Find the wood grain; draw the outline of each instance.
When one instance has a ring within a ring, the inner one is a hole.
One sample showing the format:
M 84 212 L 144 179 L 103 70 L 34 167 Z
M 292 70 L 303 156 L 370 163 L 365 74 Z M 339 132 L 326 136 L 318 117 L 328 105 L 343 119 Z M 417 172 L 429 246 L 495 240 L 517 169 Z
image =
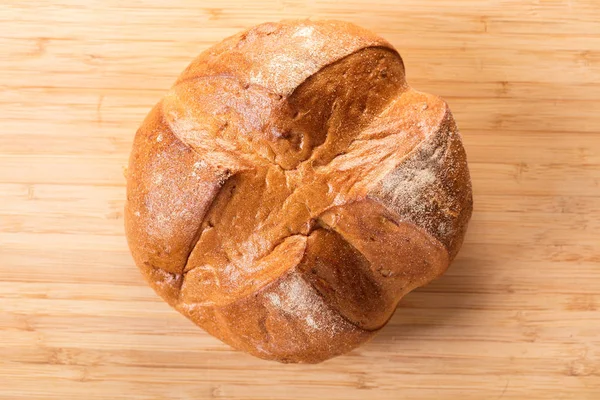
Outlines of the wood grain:
M 597 0 L 391 0 L 251 1 L 139 0 L 41 1 L 3 0 L 0 6 L 0 350 L 0 399 L 310 399 L 600 399 L 600 79 L 600 9 Z M 370 343 L 348 355 L 315 366 L 271 364 L 234 351 L 201 331 L 158 299 L 144 283 L 129 254 L 123 232 L 124 168 L 136 127 L 195 54 L 239 30 L 267 20 L 307 17 L 347 19 L 376 31 L 395 45 L 404 56 L 410 83 L 418 89 L 442 95 L 448 100 L 462 131 L 474 182 L 475 210 L 465 246 L 449 272 L 439 280 L 407 296 L 382 334 Z

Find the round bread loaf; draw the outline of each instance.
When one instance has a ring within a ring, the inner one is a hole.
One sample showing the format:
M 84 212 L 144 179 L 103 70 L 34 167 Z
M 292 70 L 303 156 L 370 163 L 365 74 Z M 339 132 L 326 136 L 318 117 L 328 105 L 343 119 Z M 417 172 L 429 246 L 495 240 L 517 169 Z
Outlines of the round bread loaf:
M 185 70 L 165 97 L 152 109 L 135 136 L 127 177 L 126 231 L 133 258 L 153 289 L 169 304 L 211 334 L 238 349 L 266 359 L 284 362 L 319 362 L 348 351 L 369 339 L 387 323 L 403 295 L 443 274 L 461 246 L 472 210 L 472 193 L 465 151 L 448 105 L 440 98 L 413 90 L 407 85 L 402 58 L 388 42 L 368 31 L 346 22 L 305 20 L 263 24 L 229 38 L 204 52 Z

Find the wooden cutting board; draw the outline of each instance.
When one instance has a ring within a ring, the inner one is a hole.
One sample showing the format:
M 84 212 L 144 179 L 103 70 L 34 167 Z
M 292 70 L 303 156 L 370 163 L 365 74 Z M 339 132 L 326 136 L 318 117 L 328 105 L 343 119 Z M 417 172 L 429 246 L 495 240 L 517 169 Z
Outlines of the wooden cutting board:
M 388 0 L 306 1 L 82 0 L 42 1 L 2 0 L 0 11 L 0 399 L 335 399 L 600 399 L 600 11 L 598 0 Z M 146 286 L 130 258 L 123 233 L 124 169 L 135 130 L 148 111 L 196 54 L 239 30 L 264 21 L 306 16 L 345 19 L 372 29 L 392 42 L 404 56 L 410 83 L 418 89 L 442 95 L 449 102 L 462 131 L 473 177 L 475 208 L 466 243 L 446 276 L 405 297 L 387 328 L 370 343 L 349 354 L 318 365 L 279 365 L 233 351 L 169 308 Z

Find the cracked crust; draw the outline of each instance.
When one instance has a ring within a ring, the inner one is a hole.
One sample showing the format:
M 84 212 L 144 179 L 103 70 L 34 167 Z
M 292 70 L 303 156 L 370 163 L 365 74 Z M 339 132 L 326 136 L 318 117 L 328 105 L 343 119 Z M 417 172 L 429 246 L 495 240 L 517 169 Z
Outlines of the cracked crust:
M 343 353 L 366 341 L 387 323 L 401 297 L 443 273 L 460 247 L 472 209 L 470 178 L 460 137 L 446 103 L 434 96 L 414 91 L 406 84 L 403 63 L 397 52 L 384 40 L 354 25 L 335 21 L 286 21 L 276 24 L 263 24 L 227 39 L 199 56 L 184 72 L 164 99 L 152 110 L 136 134 L 129 167 L 125 218 L 128 241 L 135 260 L 154 290 L 172 306 L 213 335 L 237 348 L 260 357 L 285 362 L 318 362 Z

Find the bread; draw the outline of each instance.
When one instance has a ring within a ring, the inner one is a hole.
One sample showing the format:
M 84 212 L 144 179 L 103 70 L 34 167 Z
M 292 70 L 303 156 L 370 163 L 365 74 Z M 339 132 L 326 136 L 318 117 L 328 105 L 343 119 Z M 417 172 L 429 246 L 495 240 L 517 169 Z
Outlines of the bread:
M 465 152 L 450 110 L 441 98 L 412 90 L 406 83 L 402 58 L 389 43 L 368 31 L 346 22 L 305 20 L 263 24 L 231 37 L 204 52 L 190 64 L 163 99 L 150 112 L 136 134 L 128 168 L 125 219 L 127 237 L 134 260 L 154 290 L 174 308 L 214 336 L 236 348 L 262 358 L 286 362 L 316 363 L 346 352 L 368 340 L 384 326 L 405 294 L 441 275 L 460 249 L 472 210 L 472 193 Z

